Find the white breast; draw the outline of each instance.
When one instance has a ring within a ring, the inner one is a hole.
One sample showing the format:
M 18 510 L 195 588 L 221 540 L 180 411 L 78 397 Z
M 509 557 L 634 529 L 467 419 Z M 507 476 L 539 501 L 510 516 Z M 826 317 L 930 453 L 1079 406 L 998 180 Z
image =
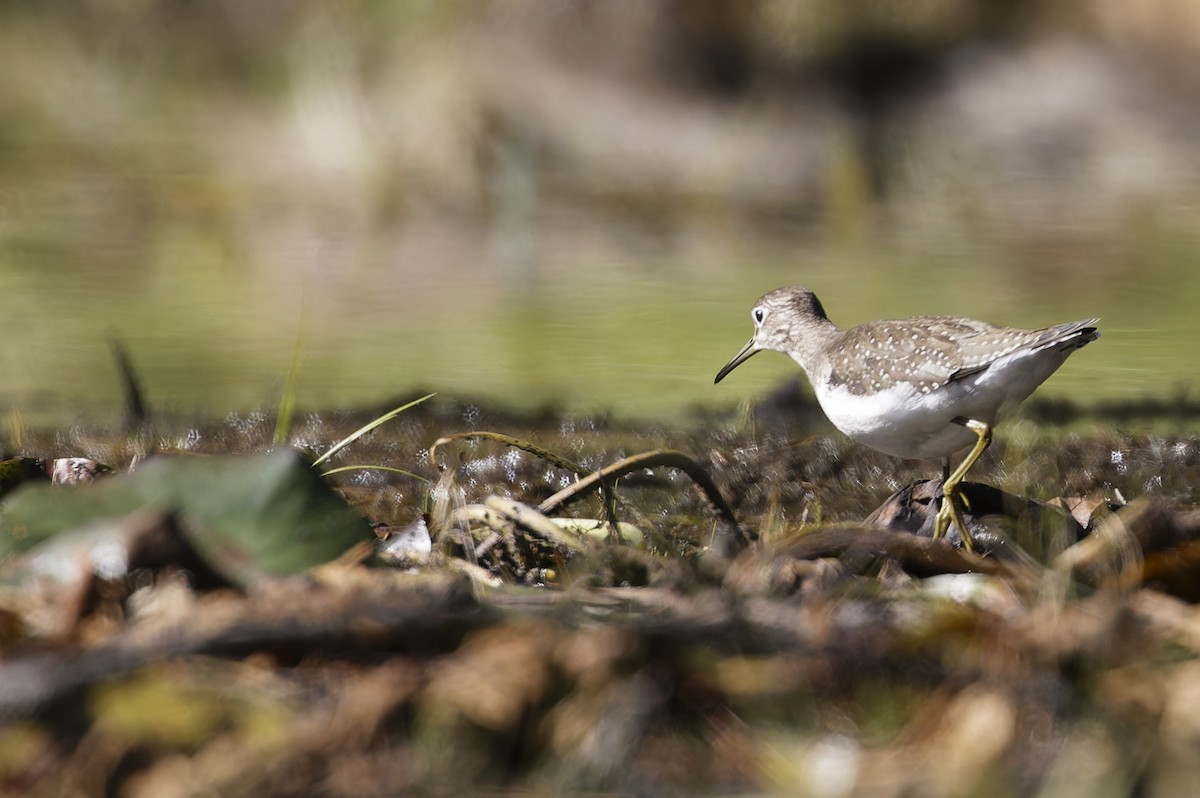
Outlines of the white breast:
M 947 388 L 924 395 L 908 383 L 899 383 L 884 391 L 869 395 L 852 394 L 841 386 L 817 388 L 816 394 L 823 411 L 840 431 L 856 441 L 893 456 L 916 459 L 940 458 L 966 447 L 976 440 L 975 434 L 960 425 L 951 422 L 954 417 L 962 414 L 955 400 L 960 392 Z

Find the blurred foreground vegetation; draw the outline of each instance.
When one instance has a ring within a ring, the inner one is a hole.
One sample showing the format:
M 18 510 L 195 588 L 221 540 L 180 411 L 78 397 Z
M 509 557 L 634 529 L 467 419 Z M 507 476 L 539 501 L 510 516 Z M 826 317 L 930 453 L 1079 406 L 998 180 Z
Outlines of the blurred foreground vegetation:
M 404 470 L 354 469 L 323 478 L 288 449 L 264 456 L 275 430 L 267 416 L 181 429 L 162 423 L 137 433 L 25 431 L 25 453 L 47 457 L 59 486 L 32 466 L 17 480 L 8 460 L 0 516 L 4 587 L 0 592 L 0 783 L 9 795 L 371 795 L 467 792 L 850 795 L 1175 795 L 1197 777 L 1192 698 L 1200 692 L 1196 602 L 1200 442 L 1195 437 L 1097 434 L 1070 437 L 1046 428 L 1002 435 L 972 477 L 1011 492 L 995 515 L 979 516 L 982 559 L 901 529 L 928 510 L 916 497 L 864 522 L 871 509 L 927 471 L 831 437 L 796 437 L 768 405 L 755 418 L 697 417 L 686 433 L 589 417 L 524 417 L 438 400 L 410 409 L 320 468 L 358 463 Z M 316 455 L 367 418 L 302 416 L 291 435 L 294 446 Z M 609 484 L 549 509 L 584 476 L 642 453 L 657 455 Z M 737 519 L 732 527 L 695 481 L 707 473 Z M 692 472 L 658 465 L 669 448 L 693 459 Z M 91 481 L 90 458 L 105 458 L 117 473 Z M 521 449 L 487 437 L 486 429 L 514 435 Z M 617 538 L 605 526 L 610 511 L 622 524 Z M 35 544 L 65 514 L 70 524 Z M 546 531 L 549 516 L 571 524 Z M 50 460 L 69 451 L 89 460 Z

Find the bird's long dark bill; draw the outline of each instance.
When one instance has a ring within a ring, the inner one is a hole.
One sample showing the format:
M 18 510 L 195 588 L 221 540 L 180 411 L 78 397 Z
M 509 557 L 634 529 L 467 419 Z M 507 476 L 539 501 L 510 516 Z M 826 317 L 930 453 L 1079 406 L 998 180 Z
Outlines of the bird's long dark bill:
M 755 342 L 752 338 L 739 353 L 732 358 L 718 373 L 714 380 L 714 384 L 718 383 L 734 369 L 759 351 L 755 346 Z

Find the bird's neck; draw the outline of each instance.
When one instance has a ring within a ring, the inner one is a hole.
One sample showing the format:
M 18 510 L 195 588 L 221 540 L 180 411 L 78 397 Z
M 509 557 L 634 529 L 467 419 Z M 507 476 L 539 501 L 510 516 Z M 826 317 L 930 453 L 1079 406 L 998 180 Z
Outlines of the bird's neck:
M 843 335 L 843 331 L 827 319 L 814 317 L 794 326 L 789 337 L 787 353 L 797 362 L 813 381 L 826 379 L 829 365 L 825 352 Z

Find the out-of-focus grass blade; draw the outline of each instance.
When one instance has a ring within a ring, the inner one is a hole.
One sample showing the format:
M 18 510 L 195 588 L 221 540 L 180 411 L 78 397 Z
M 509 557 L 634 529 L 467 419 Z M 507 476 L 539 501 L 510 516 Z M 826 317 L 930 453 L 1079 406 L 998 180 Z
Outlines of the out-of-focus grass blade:
M 289 436 L 295 409 L 298 379 L 303 365 L 304 335 L 302 334 L 294 346 L 287 376 L 277 409 L 275 426 L 273 434 L 273 445 L 277 447 L 285 445 Z
M 336 474 L 350 471 L 361 470 L 378 470 L 410 477 L 432 484 L 432 481 L 427 478 L 406 470 L 382 465 L 362 464 L 357 465 L 349 465 L 337 467 L 321 473 L 321 477 L 326 477 Z
M 338 452 L 362 436 L 394 418 L 401 413 L 433 397 L 437 393 L 430 393 L 393 410 L 375 419 L 335 444 L 327 451 L 313 462 L 314 467 L 330 459 Z

